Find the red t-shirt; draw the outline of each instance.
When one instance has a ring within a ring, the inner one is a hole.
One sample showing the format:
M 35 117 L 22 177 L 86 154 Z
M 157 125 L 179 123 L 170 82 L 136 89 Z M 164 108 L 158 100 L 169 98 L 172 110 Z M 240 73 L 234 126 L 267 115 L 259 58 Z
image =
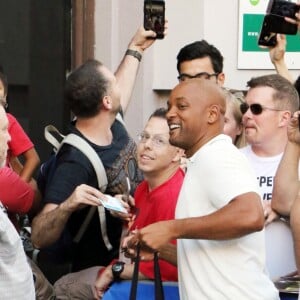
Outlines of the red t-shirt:
M 9 148 L 9 152 L 14 156 L 18 156 L 28 150 L 34 147 L 33 143 L 32 142 L 19 123 L 14 116 L 8 113 L 7 112 L 7 117 L 9 122 L 8 131 L 11 137 L 11 141 L 8 144 Z
M 148 183 L 144 180 L 137 188 L 134 195 L 136 206 L 139 210 L 138 216 L 130 229 L 137 229 L 162 220 L 167 220 L 174 219 L 175 215 L 175 209 L 178 197 L 182 184 L 184 176 L 184 173 L 180 167 L 177 172 L 167 181 L 149 193 Z M 178 281 L 177 268 L 171 264 L 163 260 L 159 260 L 161 275 L 163 281 Z M 139 270 L 142 274 L 150 278 L 154 279 L 153 263 L 152 261 L 148 262 L 141 261 L 140 263 Z M 174 245 L 177 242 L 173 241 Z
M 32 205 L 34 197 L 34 192 L 31 186 L 20 178 L 18 174 L 8 167 L 0 168 L 0 200 L 5 207 L 6 207 L 8 212 L 13 213 L 18 213 L 23 214 L 27 213 L 30 209 Z

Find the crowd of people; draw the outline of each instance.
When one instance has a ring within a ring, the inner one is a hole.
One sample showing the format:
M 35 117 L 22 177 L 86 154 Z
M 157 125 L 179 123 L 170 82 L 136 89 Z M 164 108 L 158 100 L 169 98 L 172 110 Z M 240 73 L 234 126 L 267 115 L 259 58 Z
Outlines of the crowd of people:
M 285 35 L 277 34 L 277 45 L 268 50 L 277 73 L 250 78 L 247 84 L 247 90 L 241 91 L 226 88 L 222 54 L 216 47 L 204 40 L 193 42 L 182 47 L 177 55 L 178 84 L 172 89 L 166 106 L 153 111 L 135 143 L 122 120 L 130 101 L 142 55 L 155 41 L 156 33 L 140 27 L 131 40 L 120 64 L 114 73 L 96 59 L 90 59 L 72 71 L 65 81 L 65 97 L 75 118 L 69 123 L 69 132 L 79 136 L 90 145 L 102 161 L 107 179 L 105 192 L 99 191 L 96 173 L 89 159 L 79 149 L 65 143 L 56 155 L 54 171 L 41 195 L 34 175 L 41 161 L 32 142 L 14 116 L 7 112 L 8 81 L 2 69 L 0 73 L 0 266 L 0 299 L 102 299 L 113 282 L 133 279 L 137 244 L 142 248 L 138 277 L 143 280 L 154 280 L 153 254 L 158 253 L 162 280 L 178 282 L 180 300 L 219 299 L 275 300 L 281 298 L 274 282 L 278 277 L 300 268 L 300 194 L 299 189 L 300 121 L 298 80 L 294 81 L 284 61 L 286 42 Z M 31 242 L 39 252 L 35 261 L 26 256 L 19 233 L 24 217 L 28 216 L 31 229 Z M 282 241 L 281 231 L 277 231 L 278 225 L 286 227 L 292 239 L 291 252 L 279 249 L 278 256 L 272 254 L 273 241 Z M 99 200 L 108 201 L 108 195 L 115 196 L 127 213 L 105 209 Z M 281 258 L 286 255 L 291 262 L 296 261 L 296 265 L 288 265 Z M 300 24 L 300 16 L 296 14 L 297 19 L 288 21 Z

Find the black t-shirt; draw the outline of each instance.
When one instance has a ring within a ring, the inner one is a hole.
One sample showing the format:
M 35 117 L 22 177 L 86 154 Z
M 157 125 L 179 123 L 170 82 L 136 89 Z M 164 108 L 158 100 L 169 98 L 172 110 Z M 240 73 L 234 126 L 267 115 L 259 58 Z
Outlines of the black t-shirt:
M 106 211 L 107 234 L 113 247 L 112 251 L 108 251 L 102 239 L 98 212 L 95 213 L 89 225 L 79 243 L 75 245 L 72 241 L 78 231 L 90 208 L 88 207 L 74 212 L 69 219 L 65 230 L 58 242 L 49 250 L 54 257 L 61 259 L 72 258 L 73 264 L 73 271 L 97 265 L 107 265 L 113 258 L 117 258 L 122 228 L 122 222 L 118 219 L 113 217 Z M 101 159 L 105 169 L 108 181 L 108 185 L 105 193 L 113 195 L 124 193 L 127 189 L 126 176 L 129 176 L 133 193 L 137 185 L 142 179 L 141 172 L 137 169 L 136 152 L 136 145 L 130 137 L 122 123 L 116 120 L 112 126 L 113 140 L 110 146 L 98 146 L 85 139 L 94 149 L 98 154 Z M 51 180 L 47 185 L 44 199 L 45 203 L 54 203 L 59 205 L 69 197 L 77 186 L 84 183 L 92 186 L 98 188 L 97 178 L 93 166 L 85 155 L 79 150 L 70 145 L 64 144 L 57 155 L 56 168 Z M 74 127 L 70 131 L 84 138 L 80 132 Z

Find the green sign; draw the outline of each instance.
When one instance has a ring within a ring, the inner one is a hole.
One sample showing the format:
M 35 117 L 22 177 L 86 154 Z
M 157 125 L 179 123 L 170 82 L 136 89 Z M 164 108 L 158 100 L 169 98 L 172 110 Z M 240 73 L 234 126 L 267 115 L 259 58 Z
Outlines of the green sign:
M 259 2 L 259 0 L 250 0 L 251 5 L 256 6 Z
M 258 40 L 264 16 L 263 14 L 243 14 L 243 28 L 242 47 L 242 51 L 249 52 L 256 52 L 269 51 L 268 49 L 262 48 L 258 46 Z M 287 35 L 287 45 L 286 52 L 300 52 L 300 38 L 299 33 L 296 35 Z

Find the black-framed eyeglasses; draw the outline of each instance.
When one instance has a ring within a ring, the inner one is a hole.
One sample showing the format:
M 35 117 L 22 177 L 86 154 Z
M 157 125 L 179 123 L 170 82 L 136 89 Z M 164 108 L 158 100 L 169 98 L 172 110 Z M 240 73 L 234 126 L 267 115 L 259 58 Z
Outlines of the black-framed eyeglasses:
M 278 111 L 283 111 L 280 109 L 266 107 L 258 103 L 254 103 L 250 105 L 249 105 L 246 103 L 242 103 L 240 106 L 240 110 L 242 114 L 245 114 L 248 110 L 250 108 L 251 113 L 255 115 L 258 115 L 262 113 L 264 109 L 265 110 Z
M 214 76 L 218 77 L 219 73 L 214 73 L 210 74 L 206 72 L 201 72 L 194 75 L 191 75 L 183 73 L 178 76 L 177 79 L 182 82 L 183 81 L 184 81 L 195 78 L 204 79 L 208 80 L 209 79 Z

